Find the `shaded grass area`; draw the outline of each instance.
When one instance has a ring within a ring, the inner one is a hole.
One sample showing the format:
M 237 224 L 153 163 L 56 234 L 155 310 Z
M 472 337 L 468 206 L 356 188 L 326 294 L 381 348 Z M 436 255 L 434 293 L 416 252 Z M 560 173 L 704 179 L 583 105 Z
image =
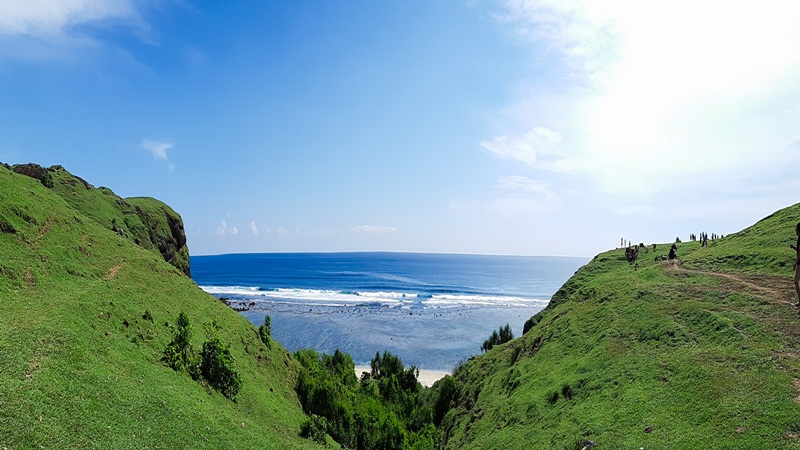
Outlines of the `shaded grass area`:
M 800 406 L 796 400 L 799 372 L 797 352 L 799 319 L 789 272 L 794 254 L 788 247 L 800 216 L 800 207 L 795 206 L 778 212 L 751 228 L 701 248 L 699 243 L 678 244 L 684 267 L 655 260 L 653 252 L 641 253 L 636 266 L 627 263 L 623 248 L 600 254 L 571 278 L 553 299 L 550 306 L 533 318 L 525 335 L 466 362 L 454 374 L 458 392 L 439 430 L 438 443 L 449 448 L 582 448 L 590 440 L 606 448 L 799 448 Z
M 0 212 L 13 231 L 0 232 L 0 442 L 0 447 L 15 448 L 245 448 L 312 448 L 317 445 L 298 436 L 304 416 L 293 389 L 297 365 L 279 344 L 264 345 L 252 324 L 203 291 L 156 252 L 148 251 L 82 213 L 37 181 L 0 168 Z M 186 375 L 173 371 L 161 361 L 163 350 L 172 337 L 174 323 L 180 311 L 185 311 L 196 326 L 194 347 L 200 347 L 204 339 L 203 324 L 216 322 L 221 340 L 229 344 L 244 383 L 235 403 Z

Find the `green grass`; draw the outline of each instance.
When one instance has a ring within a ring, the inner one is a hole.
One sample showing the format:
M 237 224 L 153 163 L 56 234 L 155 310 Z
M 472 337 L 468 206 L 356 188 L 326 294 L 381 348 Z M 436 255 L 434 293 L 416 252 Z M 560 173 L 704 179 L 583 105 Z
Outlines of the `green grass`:
M 101 189 L 83 191 L 80 201 L 69 202 L 37 181 L 0 167 L 0 215 L 14 228 L 0 233 L 0 436 L 0 448 L 313 448 L 317 445 L 298 436 L 304 416 L 293 389 L 297 365 L 279 344 L 263 345 L 254 327 L 243 317 L 204 292 L 157 253 L 134 244 L 131 239 L 109 230 L 110 196 Z M 186 311 L 194 328 L 194 348 L 200 348 L 205 337 L 202 325 L 216 320 L 222 340 L 228 343 L 245 382 L 234 403 L 209 387 L 167 367 L 159 358 L 172 336 L 172 327 L 180 311 Z M 144 210 L 147 200 L 133 202 Z M 88 214 L 79 206 L 93 205 Z
M 170 264 L 160 249 L 171 237 L 179 244 L 178 214 L 156 199 L 121 199 L 106 188 L 95 188 L 60 168 L 52 168 L 53 188 L 0 166 L 0 448 L 319 448 L 318 444 L 298 437 L 304 417 L 294 389 L 299 366 L 276 341 L 265 346 L 253 324 L 198 288 L 181 270 L 189 255 L 178 244 Z M 465 362 L 454 374 L 452 403 L 435 436 L 441 448 L 580 448 L 590 439 L 605 449 L 800 448 L 800 406 L 796 386 L 800 386 L 800 324 L 791 277 L 795 225 L 800 219 L 800 204 L 781 210 L 745 230 L 701 248 L 698 242 L 678 244 L 679 268 L 653 259 L 668 252 L 668 243 L 641 255 L 636 266 L 628 264 L 621 249 L 601 253 L 574 275 L 532 321 L 528 333 Z M 201 349 L 206 324 L 216 322 L 222 342 L 228 343 L 244 382 L 235 403 L 208 386 L 168 367 L 160 360 L 180 311 L 186 312 L 194 329 L 194 348 Z M 438 383 L 430 393 L 435 398 L 447 381 Z
M 661 244 L 656 252 L 641 253 L 636 269 L 625 261 L 623 249 L 602 253 L 573 276 L 534 321 L 538 321 L 525 335 L 469 361 L 455 372 L 459 392 L 439 431 L 439 442 L 450 448 L 582 448 L 584 440 L 591 440 L 606 448 L 739 448 L 800 448 L 800 408 L 793 385 L 800 377 L 800 365 L 795 351 L 800 333 L 791 276 L 795 224 L 800 220 L 800 205 L 784 209 L 747 229 L 701 248 L 699 243 L 678 244 L 678 255 L 684 264 L 681 270 L 653 260 L 656 254 L 667 254 L 668 244 Z
M 63 198 L 66 203 L 101 226 L 114 232 L 144 248 L 159 252 L 166 260 L 186 273 L 189 274 L 189 254 L 180 216 L 172 208 L 160 201 L 152 198 L 139 197 L 124 199 L 118 196 L 110 189 L 106 187 L 96 188 L 84 180 L 70 173 L 60 166 L 54 166 L 48 169 L 53 179 L 53 191 Z

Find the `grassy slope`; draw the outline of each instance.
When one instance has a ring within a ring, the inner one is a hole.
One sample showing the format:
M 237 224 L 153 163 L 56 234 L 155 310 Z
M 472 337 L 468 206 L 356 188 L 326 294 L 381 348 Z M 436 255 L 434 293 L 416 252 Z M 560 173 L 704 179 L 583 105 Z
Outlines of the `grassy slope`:
M 292 387 L 296 365 L 276 342 L 269 349 L 260 342 L 251 323 L 204 292 L 156 253 L 139 247 L 76 210 L 36 180 L 0 168 L 0 219 L 14 226 L 15 233 L 0 231 L 0 448 L 73 448 L 77 447 L 126 448 L 139 447 L 194 448 L 212 447 L 293 448 L 314 447 L 312 442 L 297 437 L 303 415 Z M 194 345 L 199 349 L 204 339 L 202 323 L 217 320 L 223 341 L 228 342 L 245 382 L 236 403 L 163 365 L 158 359 L 173 333 L 166 323 L 173 324 L 180 310 L 186 311 L 194 327 Z M 152 314 L 152 321 L 144 318 L 145 310 Z
M 84 180 L 70 173 L 59 165 L 48 169 L 53 179 L 53 191 L 62 197 L 68 204 L 105 228 L 119 230 L 119 234 L 145 248 L 163 252 L 163 248 L 166 241 L 172 240 L 172 234 L 168 221 L 168 216 L 180 222 L 180 216 L 167 205 L 156 199 L 142 197 L 123 199 L 115 194 L 111 189 L 105 187 L 95 188 Z M 188 274 L 189 260 L 188 250 L 185 245 L 176 251 L 176 256 L 169 262 Z
M 800 365 L 796 351 L 800 338 L 800 329 L 791 276 L 795 224 L 800 220 L 800 204 L 780 211 L 741 232 L 701 248 L 699 243 L 679 244 L 678 256 L 684 261 L 681 269 L 655 262 L 653 251 L 641 254 L 637 271 L 624 260 L 624 250 L 614 250 L 599 255 L 567 282 L 548 308 L 538 315 L 539 323 L 523 336 L 471 360 L 455 373 L 460 387 L 455 406 L 446 416 L 439 438 L 450 448 L 579 448 L 589 439 L 606 448 L 800 448 L 800 407 L 795 386 L 800 386 Z M 667 254 L 668 246 L 662 244 L 655 254 Z

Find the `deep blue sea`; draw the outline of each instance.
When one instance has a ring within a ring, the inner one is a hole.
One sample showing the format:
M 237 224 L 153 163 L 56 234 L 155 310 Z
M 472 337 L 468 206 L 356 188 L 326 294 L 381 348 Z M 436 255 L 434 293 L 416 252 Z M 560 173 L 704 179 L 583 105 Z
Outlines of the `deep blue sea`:
M 401 357 L 406 365 L 413 364 L 422 369 L 451 370 L 459 361 L 479 353 L 482 342 L 497 328 L 509 322 L 515 336 L 521 335 L 525 320 L 546 306 L 551 296 L 589 258 L 387 253 L 319 253 L 283 254 L 239 254 L 191 257 L 192 276 L 200 287 L 215 296 L 224 297 L 234 306 L 249 308 L 241 313 L 256 325 L 263 323 L 265 314 L 271 316 L 272 336 L 291 352 L 304 347 L 331 354 L 337 348 L 350 354 L 357 364 L 368 364 L 376 352 L 389 351 Z

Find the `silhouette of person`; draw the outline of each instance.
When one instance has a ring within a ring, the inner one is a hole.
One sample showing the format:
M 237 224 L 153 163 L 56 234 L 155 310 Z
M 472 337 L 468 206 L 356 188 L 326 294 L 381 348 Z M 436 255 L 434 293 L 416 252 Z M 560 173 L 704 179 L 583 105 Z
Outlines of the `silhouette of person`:
M 795 250 L 796 254 L 793 267 L 795 272 L 794 277 L 794 283 L 798 296 L 798 301 L 797 305 L 800 306 L 800 223 L 796 224 L 797 245 L 791 244 L 790 243 L 790 247 Z

